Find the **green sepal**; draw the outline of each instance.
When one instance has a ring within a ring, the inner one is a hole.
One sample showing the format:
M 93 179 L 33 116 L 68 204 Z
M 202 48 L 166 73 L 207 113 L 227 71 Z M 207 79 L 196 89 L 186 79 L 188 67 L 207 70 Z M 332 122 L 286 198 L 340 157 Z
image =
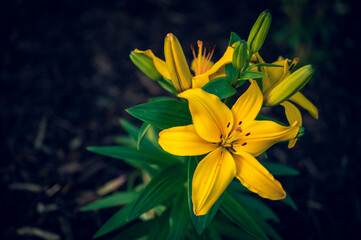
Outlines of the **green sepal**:
M 221 99 L 224 99 L 233 96 L 237 91 L 236 89 L 232 87 L 231 82 L 226 78 L 217 78 L 209 82 L 204 86 L 203 85 L 202 89 L 209 93 L 213 94 L 217 96 Z
M 188 226 L 190 221 L 190 217 L 188 207 L 187 200 L 188 200 L 187 196 L 187 192 L 185 187 L 184 187 L 182 188 L 181 188 L 177 197 L 174 202 L 170 216 L 169 223 L 170 228 L 169 230 L 168 239 L 177 240 L 183 240 L 188 230 Z
M 228 46 L 231 46 L 235 43 L 241 40 L 241 39 L 238 34 L 234 33 L 236 32 L 231 32 L 230 38 Z
M 186 180 L 186 168 L 184 164 L 178 163 L 180 164 L 175 164 L 165 169 L 155 177 L 151 180 L 140 194 L 138 198 L 132 208 L 129 214 L 128 218 L 131 219 L 135 218 L 139 216 L 143 213 L 153 208 L 167 200 L 174 194 L 182 187 Z
M 206 215 L 198 216 L 195 215 L 193 211 L 192 194 L 192 181 L 194 172 L 197 166 L 197 157 L 189 157 L 188 166 L 188 205 L 190 214 L 192 221 L 197 233 L 200 234 L 206 229 L 213 219 L 219 208 L 222 202 L 223 196 L 222 194 L 211 208 Z
M 238 225 L 244 230 L 248 233 L 253 236 L 257 239 L 269 239 L 251 216 L 245 209 L 241 204 L 239 201 L 238 201 L 231 195 L 227 192 L 225 192 L 223 202 L 220 208 L 221 212 L 228 218 Z
M 162 129 L 167 129 L 176 126 L 182 126 L 191 124 L 192 120 L 190 112 L 187 103 L 175 99 L 169 100 L 161 100 L 153 102 L 146 103 L 135 106 L 126 110 L 128 113 L 137 118 L 152 125 L 157 128 Z
M 139 193 L 134 191 L 123 191 L 125 192 L 121 192 L 110 195 L 98 200 L 91 203 L 83 207 L 79 210 L 83 211 L 87 211 L 96 210 L 113 207 L 122 205 L 127 204 L 133 201 L 138 197 Z
M 290 167 L 282 165 L 282 164 L 273 163 L 269 162 L 261 162 L 262 164 L 272 175 L 277 176 L 294 175 L 299 175 L 299 172 L 296 170 Z
M 140 148 L 141 143 L 146 133 L 151 126 L 150 124 L 144 122 L 141 127 L 138 133 L 137 144 L 137 150 L 141 149 Z

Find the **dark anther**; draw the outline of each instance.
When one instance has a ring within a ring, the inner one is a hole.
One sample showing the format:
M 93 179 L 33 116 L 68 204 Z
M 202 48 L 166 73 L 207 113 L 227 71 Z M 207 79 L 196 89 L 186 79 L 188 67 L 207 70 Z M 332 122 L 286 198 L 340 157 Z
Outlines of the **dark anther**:
M 237 124 L 241 125 L 242 123 L 242 121 L 241 121 Z
M 293 69 L 294 65 L 295 64 L 291 64 L 290 68 L 289 66 L 289 71 L 291 71 Z
M 244 146 L 248 144 L 245 142 L 241 145 Z
M 244 136 L 249 136 L 251 134 L 249 133 L 248 133 Z
M 227 127 L 228 128 L 230 124 L 230 122 L 228 122 Z

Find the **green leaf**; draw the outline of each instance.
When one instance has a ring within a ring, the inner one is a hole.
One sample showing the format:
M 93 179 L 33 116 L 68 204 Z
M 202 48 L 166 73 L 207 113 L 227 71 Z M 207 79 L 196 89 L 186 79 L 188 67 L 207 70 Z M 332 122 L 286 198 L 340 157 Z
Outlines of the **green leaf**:
M 259 113 L 255 120 L 259 120 L 261 121 L 263 120 L 272 121 L 282 126 L 288 126 L 288 125 L 280 121 L 270 118 L 260 114 Z
M 115 142 L 115 143 L 119 145 L 123 145 L 131 147 L 136 147 L 137 144 L 135 140 L 132 138 L 128 136 L 125 135 L 123 136 L 116 137 Z
M 115 214 L 109 219 L 106 222 L 95 234 L 94 237 L 95 238 L 102 236 L 114 230 L 123 226 L 129 222 L 135 219 L 136 218 L 132 219 L 128 218 L 128 216 L 132 207 L 133 207 L 134 202 L 132 202 L 124 207 Z
M 267 162 L 261 162 L 262 164 L 271 174 L 275 176 L 292 175 L 299 175 L 299 172 L 296 170 L 290 167 L 285 166 L 280 164 Z
M 261 72 L 252 70 L 245 70 L 247 71 L 243 71 L 240 75 L 240 80 L 246 80 L 250 79 L 265 78 L 269 76 Z
M 258 64 L 254 64 L 246 68 L 248 69 L 246 70 L 254 68 L 255 67 L 282 67 L 282 68 L 285 66 L 273 64 L 267 63 L 256 63 Z
M 201 88 L 204 90 L 219 97 L 220 99 L 224 99 L 228 97 L 233 96 L 237 91 L 236 89 L 232 87 L 230 81 L 226 78 L 218 78 L 209 82 L 204 86 Z
M 273 238 L 273 239 L 278 240 L 282 240 L 282 239 L 278 233 L 265 221 L 261 219 L 256 217 L 255 219 L 256 221 L 266 234 Z
M 162 203 L 182 188 L 184 183 L 186 180 L 186 169 L 184 164 L 178 163 L 180 164 L 175 164 L 165 169 L 148 183 L 148 184 L 145 188 L 140 194 L 133 207 L 129 215 L 129 219 L 135 218 L 139 216 L 143 213 L 153 208 Z
M 192 123 L 192 119 L 189 110 L 188 103 L 173 99 L 175 100 L 158 100 L 160 101 L 146 103 L 135 106 L 126 110 L 128 113 L 137 118 L 152 125 L 157 128 L 161 129 L 165 129 L 170 128 L 176 126 L 181 126 L 188 125 Z
M 138 136 L 138 131 L 139 131 L 137 127 L 125 119 L 121 118 L 120 117 L 119 122 L 122 127 L 127 133 L 130 137 L 136 141 Z
M 241 39 L 238 34 L 234 33 L 236 32 L 231 32 L 230 40 L 228 46 L 231 46 L 238 41 L 242 40 Z
M 224 197 L 223 202 L 220 208 L 221 212 L 225 215 L 231 220 L 237 224 L 244 230 L 257 239 L 269 239 L 255 221 L 248 213 L 240 203 L 232 196 L 227 192 L 224 195 Z
M 137 145 L 137 150 L 141 149 L 140 148 L 141 143 L 147 131 L 151 126 L 150 124 L 144 122 L 141 127 L 138 134 Z
M 162 79 L 164 80 L 157 81 L 161 87 L 162 87 L 169 92 L 175 95 L 179 94 L 178 93 L 171 82 L 167 79 Z
M 197 161 L 196 157 L 191 157 L 189 158 L 188 167 L 188 203 L 190 215 L 194 226 L 198 234 L 200 234 L 206 229 L 213 219 L 219 208 L 222 202 L 223 196 L 223 195 L 220 197 L 206 215 L 198 216 L 194 215 L 193 209 L 192 196 L 192 183 L 193 175 L 197 165 Z
M 165 152 L 156 151 L 150 150 L 139 150 L 139 152 L 136 148 L 121 146 L 101 146 L 97 147 L 88 147 L 87 149 L 90 151 L 106 156 L 124 160 L 124 161 L 133 166 L 140 167 L 147 165 L 155 165 L 163 167 L 171 165 L 175 163 L 179 163 L 179 160 L 171 155 Z
M 293 208 L 295 210 L 297 210 L 297 207 L 295 203 L 291 197 L 290 194 L 286 192 L 286 198 L 282 200 L 281 201 L 286 204 Z
M 169 223 L 170 211 L 168 210 L 166 210 L 160 217 L 156 218 L 155 224 L 153 226 L 150 232 L 149 232 L 147 240 L 165 240 L 169 239 L 167 237 L 169 230 Z
M 217 218 L 212 222 L 211 227 L 212 228 L 213 228 L 223 236 L 228 238 L 231 239 L 253 240 L 257 240 L 258 239 L 254 237 L 245 231 L 241 228 L 239 228 L 231 224 L 230 222 L 218 220 Z
M 102 209 L 117 206 L 130 203 L 138 197 L 139 193 L 134 191 L 124 191 L 107 196 L 101 199 L 91 203 L 81 208 L 81 211 L 89 211 L 91 210 Z
M 118 234 L 111 240 L 121 240 L 128 239 L 126 240 L 138 239 L 148 234 L 148 233 L 153 227 L 155 223 L 155 222 L 154 218 L 153 220 L 145 221 L 140 221 L 131 225 L 132 226 L 127 226 L 124 231 L 123 231 L 119 234 Z
M 230 81 L 232 83 L 236 81 L 238 77 L 238 74 L 239 70 L 238 70 L 234 67 L 232 63 L 229 63 L 225 65 L 225 72 L 227 77 Z
M 187 201 L 187 193 L 185 188 L 183 187 L 180 191 L 176 199 L 171 212 L 169 222 L 170 220 L 170 230 L 168 235 L 168 239 L 176 240 L 180 240 L 184 239 L 188 229 L 188 224 L 190 220 Z
M 235 195 L 237 199 L 238 199 L 249 209 L 253 211 L 253 212 L 259 215 L 264 219 L 269 220 L 273 220 L 277 222 L 279 222 L 280 221 L 276 214 L 273 211 L 273 210 L 266 205 L 261 201 L 253 197 L 249 196 L 245 194 L 239 194 Z

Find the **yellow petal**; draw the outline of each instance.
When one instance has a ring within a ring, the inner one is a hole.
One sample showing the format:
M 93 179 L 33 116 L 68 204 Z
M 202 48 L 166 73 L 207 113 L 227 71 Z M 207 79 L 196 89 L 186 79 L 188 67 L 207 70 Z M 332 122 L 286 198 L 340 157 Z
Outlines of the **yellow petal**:
M 270 147 L 276 143 L 282 141 L 287 141 L 295 138 L 299 130 L 298 122 L 296 122 L 290 127 L 286 126 L 282 126 L 272 121 L 252 121 L 241 125 L 241 134 L 238 135 L 238 139 L 234 139 L 233 148 L 238 152 L 247 152 L 251 154 L 256 157 L 260 155 Z
M 142 51 L 137 49 L 135 49 L 134 52 L 143 54 L 151 58 L 152 59 L 157 70 L 162 76 L 168 79 L 170 79 L 171 78 L 169 73 L 168 68 L 165 61 L 162 60 L 155 56 L 151 50 Z
M 256 82 L 257 81 L 251 80 L 251 83 L 249 87 L 245 93 L 239 97 L 235 104 L 233 106 L 231 110 L 233 114 L 234 118 L 234 123 L 235 123 L 233 128 L 235 128 L 239 126 L 241 121 L 244 122 L 252 120 L 254 120 L 258 114 L 262 106 L 263 100 L 263 96 Z
M 263 165 L 258 162 L 253 156 L 245 152 L 240 152 L 233 155 L 235 162 L 237 171 L 236 176 L 245 187 L 246 187 L 251 191 L 257 193 L 259 196 L 273 200 L 278 200 L 286 198 L 286 194 L 282 187 L 282 185 L 276 180 L 274 178 Z
M 218 146 L 215 144 L 213 144 L 204 140 L 199 136 L 195 130 L 194 125 L 188 125 L 186 126 L 175 127 L 168 129 L 164 130 L 159 133 L 159 138 L 158 143 L 163 149 L 165 151 L 174 155 L 183 156 L 192 156 L 203 155 L 213 150 Z
M 170 75 L 170 79 L 178 92 L 181 92 L 187 89 L 191 88 L 192 80 L 192 76 L 189 69 L 184 53 L 180 44 L 177 38 L 172 34 L 167 34 L 164 44 L 164 50 L 165 58 Z
M 318 110 L 316 106 L 305 97 L 302 93 L 298 92 L 295 94 L 290 98 L 288 99 L 291 100 L 293 102 L 297 104 L 308 111 L 315 119 L 318 119 Z
M 219 75 L 218 70 L 220 70 L 222 66 L 232 62 L 233 53 L 234 49 L 232 47 L 228 47 L 226 51 L 220 60 L 215 63 L 208 71 L 202 74 L 196 76 L 192 78 L 192 87 L 195 88 L 200 88 L 204 86 L 206 84 L 212 79 L 214 79 L 212 74 Z
M 300 112 L 297 107 L 288 101 L 286 101 L 280 104 L 285 108 L 286 117 L 290 125 L 294 123 L 294 122 L 298 122 L 298 126 L 302 126 L 302 117 Z M 293 139 L 289 141 L 288 148 L 293 148 L 296 143 L 297 139 Z
M 195 215 L 205 215 L 225 190 L 235 176 L 236 172 L 236 168 L 234 160 L 231 154 L 226 150 L 220 147 L 219 147 L 207 155 L 198 165 L 194 173 L 192 184 L 192 194 L 193 210 Z
M 178 94 L 178 96 L 187 99 L 189 103 L 189 107 L 192 117 L 193 122 L 196 130 L 200 137 L 207 141 L 215 143 L 219 143 L 223 137 L 228 136 L 228 134 L 232 128 L 233 124 L 233 118 L 231 110 L 216 96 L 207 92 L 200 88 L 193 88 Z

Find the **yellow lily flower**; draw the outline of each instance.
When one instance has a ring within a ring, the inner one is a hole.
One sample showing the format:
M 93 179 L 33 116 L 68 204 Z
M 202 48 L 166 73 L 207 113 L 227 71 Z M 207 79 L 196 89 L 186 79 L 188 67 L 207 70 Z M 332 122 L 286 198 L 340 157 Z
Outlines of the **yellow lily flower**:
M 198 54 L 196 54 L 194 48 L 192 48 L 194 59 L 192 65 L 192 69 L 195 73 L 194 77 L 191 73 L 181 46 L 177 38 L 172 34 L 170 33 L 166 36 L 164 45 L 165 61 L 155 56 L 151 50 L 142 51 L 137 49 L 134 50 L 135 53 L 143 54 L 152 60 L 157 71 L 165 78 L 170 80 L 177 91 L 182 92 L 191 88 L 201 88 L 210 81 L 214 79 L 225 75 L 225 71 L 224 66 L 232 61 L 233 51 L 233 47 L 228 47 L 222 58 L 218 62 L 214 63 L 210 60 L 213 54 L 213 50 L 206 54 L 202 41 L 197 41 L 198 49 Z
M 263 103 L 263 96 L 256 82 L 252 80 L 249 88 L 230 109 L 216 96 L 198 88 L 185 91 L 178 96 L 188 100 L 193 122 L 191 125 L 175 127 L 161 131 L 159 135 L 159 144 L 165 151 L 178 156 L 195 156 L 209 153 L 197 166 L 192 182 L 192 198 L 194 215 L 205 215 L 225 190 L 234 177 L 238 178 L 245 187 L 264 198 L 276 200 L 285 198 L 286 194 L 281 185 L 255 158 L 261 154 L 274 144 L 281 141 L 285 141 L 295 138 L 299 130 L 297 121 L 290 127 L 282 126 L 272 121 L 255 121 Z
M 299 61 L 298 57 L 292 60 L 280 58 L 278 60 L 272 63 L 273 64 L 285 66 L 283 68 L 279 67 L 261 67 L 262 72 L 268 75 L 268 77 L 262 79 L 262 91 L 265 97 L 265 101 L 267 101 L 268 95 L 274 90 L 276 86 L 280 86 L 280 84 L 283 84 L 285 79 L 291 74 L 291 71 L 294 67 Z M 316 119 L 318 119 L 318 110 L 316 106 L 304 96 L 299 90 L 286 101 L 279 103 L 284 107 L 286 116 L 289 124 L 293 124 L 296 120 L 301 127 L 302 125 L 302 117 L 300 112 L 298 108 L 293 104 L 291 102 L 295 103 L 301 107 L 305 109 Z M 288 148 L 293 148 L 297 140 L 298 139 L 292 139 L 289 143 Z M 259 54 L 259 53 L 255 53 L 259 63 L 265 63 Z

